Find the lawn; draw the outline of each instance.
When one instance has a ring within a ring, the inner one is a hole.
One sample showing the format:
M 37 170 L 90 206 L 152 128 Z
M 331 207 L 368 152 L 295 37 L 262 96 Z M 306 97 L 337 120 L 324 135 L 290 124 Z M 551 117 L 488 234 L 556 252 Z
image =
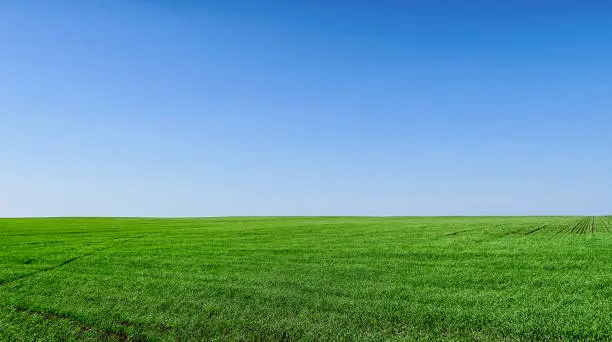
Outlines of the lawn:
M 606 340 L 612 338 L 612 217 L 400 217 L 378 218 L 352 217 L 272 217 L 262 218 L 164 219 L 132 218 L 57 218 L 0 220 L 0 340 L 246 340 L 284 341 L 299 340 L 501 340 L 550 339 Z

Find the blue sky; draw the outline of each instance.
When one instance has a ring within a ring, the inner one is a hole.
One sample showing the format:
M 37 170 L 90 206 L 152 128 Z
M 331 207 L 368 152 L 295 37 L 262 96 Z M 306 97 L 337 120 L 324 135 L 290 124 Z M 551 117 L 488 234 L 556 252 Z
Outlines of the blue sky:
M 612 214 L 612 6 L 603 2 L 472 2 L 350 1 L 118 1 L 57 1 L 13 1 L 0 6 L 0 216 L 214 216 L 237 215 L 441 215 Z

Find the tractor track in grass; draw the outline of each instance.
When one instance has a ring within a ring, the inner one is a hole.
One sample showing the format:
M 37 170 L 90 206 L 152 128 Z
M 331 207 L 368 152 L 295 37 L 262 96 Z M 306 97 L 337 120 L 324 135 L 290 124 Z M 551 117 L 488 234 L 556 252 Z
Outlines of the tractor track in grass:
M 144 337 L 143 331 L 150 330 L 159 332 L 164 335 L 168 335 L 174 333 L 176 328 L 164 324 L 148 325 L 140 323 L 128 321 L 115 321 L 116 326 L 113 328 L 103 328 L 99 326 L 84 322 L 83 320 L 68 313 L 61 313 L 45 311 L 38 309 L 30 308 L 22 306 L 17 306 L 7 309 L 26 314 L 43 318 L 45 320 L 65 320 L 80 327 L 80 331 L 74 337 L 78 340 L 83 338 L 83 334 L 91 331 L 97 334 L 105 340 L 128 341 L 147 341 L 148 339 Z M 123 329 L 129 329 L 133 329 L 133 333 L 130 337 Z M 121 325 L 121 328 L 116 327 Z
M 537 232 L 543 229 L 549 225 L 541 225 L 543 226 L 538 226 L 534 229 L 533 226 L 512 231 L 504 234 L 505 236 L 520 235 L 518 236 L 525 235 L 529 235 Z
M 498 229 L 503 228 L 507 226 L 513 225 L 515 223 L 502 223 L 500 224 L 496 224 L 492 226 L 488 226 L 484 225 L 481 227 L 456 231 L 449 233 L 443 234 L 446 236 L 455 236 L 464 233 L 466 233 L 478 231 L 486 229 Z
M 550 223 L 540 225 L 528 227 L 516 230 L 505 234 L 506 235 L 514 235 L 525 236 L 534 234 L 539 233 L 548 233 L 557 232 L 560 226 L 560 224 Z
M 78 319 L 70 315 L 42 311 L 19 306 L 12 309 L 18 312 L 33 316 L 38 316 L 45 320 L 63 320 L 68 321 L 81 328 L 78 334 L 74 336 L 77 340 L 83 338 L 83 334 L 92 331 L 105 339 L 103 340 L 131 341 L 145 341 L 145 339 L 140 337 L 130 338 L 125 332 L 107 329 L 88 324 L 85 324 Z
M 35 272 L 22 275 L 6 280 L 0 282 L 0 286 L 4 286 L 16 281 L 37 275 L 42 273 L 49 272 L 73 262 L 77 260 L 90 255 L 101 250 L 93 251 L 76 256 L 71 258 L 64 261 L 59 264 L 49 267 L 41 269 Z
M 577 223 L 576 221 L 575 223 L 562 225 L 560 227 L 556 232 L 557 235 L 570 234 L 572 229 Z
M 550 226 L 549 224 L 545 224 L 545 225 L 539 227 L 535 229 L 531 230 L 526 233 L 525 234 L 525 235 L 529 235 L 537 232 Z
M 76 256 L 63 261 L 59 264 L 43 268 L 34 272 L 21 275 L 8 279 L 4 280 L 0 280 L 0 288 L 8 285 L 17 281 L 38 275 L 44 273 L 49 272 L 69 264 L 82 258 L 89 256 L 93 254 L 102 252 L 111 248 L 116 247 L 124 243 L 135 239 L 139 239 L 145 236 L 136 236 L 138 237 L 129 238 L 122 241 L 116 244 L 112 244 L 108 246 L 90 251 Z M 111 241 L 116 240 L 122 237 L 118 237 L 111 240 Z

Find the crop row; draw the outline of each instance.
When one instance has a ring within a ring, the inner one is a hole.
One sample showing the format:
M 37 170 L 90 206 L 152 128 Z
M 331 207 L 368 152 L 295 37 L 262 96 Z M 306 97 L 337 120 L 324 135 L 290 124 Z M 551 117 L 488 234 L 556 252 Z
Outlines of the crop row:
M 575 234 L 612 233 L 612 216 L 603 216 L 601 217 L 582 217 L 569 222 L 557 222 L 548 224 L 544 224 L 540 226 L 535 226 L 528 229 L 514 232 L 523 235 L 528 235 L 536 233 L 552 233 Z
M 560 231 L 569 233 L 580 234 L 595 233 L 595 217 L 585 217 L 581 219 L 574 225 L 568 225 L 564 230 Z
M 610 216 L 605 216 L 603 217 L 597 217 L 595 221 L 595 231 L 597 232 L 601 232 L 612 233 L 612 217 Z

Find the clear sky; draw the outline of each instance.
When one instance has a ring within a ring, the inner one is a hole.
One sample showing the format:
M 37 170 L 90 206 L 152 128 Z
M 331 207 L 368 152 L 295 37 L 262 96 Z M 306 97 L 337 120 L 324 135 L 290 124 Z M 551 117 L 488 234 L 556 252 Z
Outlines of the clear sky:
M 612 5 L 605 2 L 571 1 L 332 1 L 262 0 L 176 1 L 166 0 L 50 1 L 4 1 L 0 6 L 0 216 L 214 216 L 237 215 L 417 215 L 612 214 Z

